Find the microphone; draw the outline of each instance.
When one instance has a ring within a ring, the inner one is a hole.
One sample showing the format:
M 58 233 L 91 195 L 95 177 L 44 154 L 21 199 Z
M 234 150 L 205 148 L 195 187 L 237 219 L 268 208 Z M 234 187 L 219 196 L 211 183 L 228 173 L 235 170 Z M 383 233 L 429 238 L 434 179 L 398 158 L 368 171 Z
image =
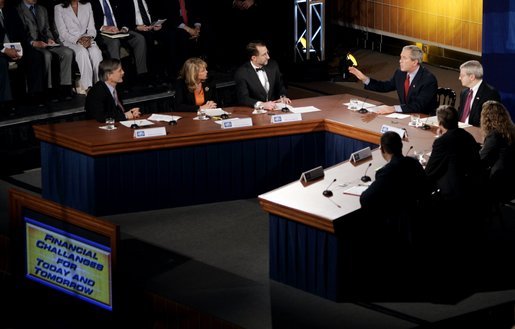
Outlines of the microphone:
M 406 153 L 405 156 L 408 156 L 409 152 L 413 149 L 413 146 L 410 146 L 410 147 Z
M 132 129 L 138 129 L 139 127 L 138 123 L 137 125 L 136 123 L 136 119 L 133 112 L 131 111 L 133 110 L 130 111 L 132 116 L 133 116 L 133 122 L 130 127 Z
M 368 101 L 368 94 L 363 101 L 362 104 L 361 108 L 358 111 L 358 112 L 364 114 L 369 112 L 365 107 L 364 109 L 364 105 L 366 101 L 367 99 Z
M 372 166 L 372 162 L 371 164 L 370 162 L 366 169 L 364 175 L 361 177 L 361 181 L 366 182 L 372 181 L 371 180 L 370 176 L 367 175 L 367 173 L 368 169 Z
M 323 192 L 323 196 L 328 197 L 329 197 L 333 196 L 333 192 L 330 190 L 329 189 L 331 185 L 335 182 L 336 182 L 336 177 Z

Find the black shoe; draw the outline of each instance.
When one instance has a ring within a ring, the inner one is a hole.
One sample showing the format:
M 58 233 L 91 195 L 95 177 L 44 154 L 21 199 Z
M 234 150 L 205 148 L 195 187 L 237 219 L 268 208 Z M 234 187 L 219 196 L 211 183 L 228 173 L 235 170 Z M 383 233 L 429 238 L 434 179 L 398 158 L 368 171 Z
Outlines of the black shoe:
M 74 95 L 73 94 L 72 86 L 70 85 L 63 85 L 61 86 L 60 87 L 59 96 L 59 100 L 63 101 L 67 101 L 72 100 Z

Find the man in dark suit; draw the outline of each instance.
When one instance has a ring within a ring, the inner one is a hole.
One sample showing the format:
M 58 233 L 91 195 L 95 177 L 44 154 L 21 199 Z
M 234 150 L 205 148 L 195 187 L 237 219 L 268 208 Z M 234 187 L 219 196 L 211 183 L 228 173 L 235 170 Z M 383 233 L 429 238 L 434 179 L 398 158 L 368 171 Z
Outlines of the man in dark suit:
M 123 103 L 117 94 L 116 89 L 117 84 L 123 82 L 124 71 L 123 71 L 120 60 L 116 59 L 106 59 L 101 62 L 99 66 L 99 81 L 91 88 L 87 95 L 85 103 L 85 110 L 88 117 L 95 119 L 100 122 L 104 122 L 108 118 L 113 118 L 117 121 L 129 120 L 138 118 L 140 114 L 139 108 L 133 108 L 129 110 L 125 110 Z
M 437 98 L 436 94 L 438 86 L 437 80 L 433 74 L 427 69 L 421 65 L 423 54 L 421 49 L 414 45 L 404 46 L 401 53 L 399 62 L 400 68 L 396 70 L 392 78 L 386 81 L 380 81 L 370 78 L 354 67 L 349 67 L 349 72 L 353 74 L 364 83 L 365 89 L 380 92 L 388 92 L 396 90 L 401 105 L 387 106 L 380 106 L 376 112 L 380 114 L 387 114 L 395 112 L 410 113 L 418 113 L 433 114 L 437 106 Z
M 479 145 L 471 134 L 464 130 L 458 127 L 458 114 L 455 108 L 444 104 L 437 109 L 437 117 L 442 135 L 434 141 L 431 154 L 425 169 L 430 181 L 442 200 L 450 202 L 457 206 L 466 204 L 477 198 L 479 192 L 480 174 L 480 168 Z
M 404 205 L 403 209 L 407 209 L 416 205 L 419 200 L 422 200 L 429 196 L 429 186 L 427 177 L 421 164 L 415 159 L 411 157 L 407 157 L 402 154 L 402 141 L 399 135 L 394 132 L 386 132 L 381 137 L 380 141 L 381 153 L 387 164 L 378 170 L 375 176 L 375 180 L 362 194 L 360 198 L 360 203 L 364 209 L 373 209 L 382 213 L 386 211 L 398 211 L 400 207 L 392 207 L 401 199 Z
M 91 4 L 94 16 L 95 26 L 98 32 L 96 40 L 100 47 L 106 49 L 110 58 L 120 59 L 120 48 L 122 43 L 130 46 L 133 52 L 135 61 L 136 71 L 139 76 L 138 80 L 145 82 L 149 78 L 146 77 L 147 69 L 147 51 L 145 39 L 142 35 L 129 29 L 128 25 L 134 25 L 134 22 L 129 23 L 124 15 L 120 15 L 119 10 L 119 4 L 118 0 L 92 0 Z M 101 34 L 110 34 L 121 33 L 129 33 L 129 37 L 123 38 L 111 38 Z
M 22 57 L 20 52 L 13 48 L 5 48 L 3 43 L 21 42 L 23 38 L 23 26 L 16 12 L 13 8 L 9 8 L 5 7 L 5 0 L 0 0 L 0 106 L 3 113 L 4 108 L 8 108 L 12 106 L 8 102 L 12 101 L 12 97 L 11 86 L 9 76 L 9 62 L 19 62 Z
M 483 81 L 483 67 L 479 62 L 475 60 L 464 62 L 460 67 L 460 73 L 459 78 L 463 86 L 466 87 L 460 94 L 460 102 L 458 114 L 459 121 L 478 127 L 480 126 L 480 121 L 482 106 L 487 100 L 492 100 L 500 102 L 500 96 L 497 90 Z
M 274 61 L 270 59 L 267 47 L 264 43 L 258 41 L 247 44 L 246 50 L 250 60 L 239 67 L 236 71 L 234 77 L 238 102 L 243 105 L 268 110 L 274 110 L 276 101 L 283 101 L 290 104 L 291 100 L 286 97 L 281 97 L 286 95 L 286 90 L 284 86 L 278 64 Z
M 40 62 L 42 57 L 44 63 L 44 67 L 47 78 L 46 86 L 52 89 L 52 57 L 58 58 L 60 65 L 60 77 L 59 81 L 60 87 L 59 95 L 69 100 L 71 98 L 72 82 L 72 63 L 74 54 L 71 49 L 61 45 L 57 46 L 55 40 L 56 40 L 50 28 L 50 23 L 47 11 L 45 7 L 37 4 L 37 0 L 23 0 L 16 8 L 25 28 L 26 36 L 26 42 L 30 45 L 24 50 L 24 54 L 28 59 L 29 81 L 38 78 L 31 75 L 33 71 L 40 70 L 35 65 Z M 34 91 L 39 92 L 43 87 L 34 86 Z M 29 93 L 31 88 L 29 82 Z

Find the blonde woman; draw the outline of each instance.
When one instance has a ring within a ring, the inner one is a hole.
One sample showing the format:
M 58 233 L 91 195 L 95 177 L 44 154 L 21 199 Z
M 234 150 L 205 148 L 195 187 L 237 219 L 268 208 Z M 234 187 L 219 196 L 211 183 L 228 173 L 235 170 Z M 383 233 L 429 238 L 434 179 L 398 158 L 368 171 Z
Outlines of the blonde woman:
M 175 91 L 175 111 L 182 112 L 196 112 L 200 109 L 212 109 L 217 108 L 216 97 L 216 88 L 211 84 L 207 82 L 208 74 L 206 62 L 199 58 L 191 58 L 186 60 L 180 72 L 180 76 L 177 80 Z
M 495 196 L 497 200 L 504 201 L 508 201 L 515 197 L 515 127 L 510 117 L 509 113 L 502 103 L 495 101 L 488 101 L 483 104 L 481 113 L 480 126 L 481 131 L 485 139 L 480 154 L 481 160 L 488 173 L 488 179 L 489 195 Z

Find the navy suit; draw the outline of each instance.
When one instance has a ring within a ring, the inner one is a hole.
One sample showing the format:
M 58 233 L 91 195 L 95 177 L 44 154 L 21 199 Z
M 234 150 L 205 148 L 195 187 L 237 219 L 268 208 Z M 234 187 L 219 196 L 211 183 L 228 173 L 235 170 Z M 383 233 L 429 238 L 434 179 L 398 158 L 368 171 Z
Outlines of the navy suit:
M 85 110 L 88 118 L 92 118 L 100 122 L 104 122 L 107 117 L 111 117 L 118 121 L 122 121 L 126 119 L 123 109 L 116 105 L 116 103 L 105 82 L 99 81 L 89 90 L 85 103 Z M 122 104 L 123 107 L 123 102 L 119 99 Z
M 264 67 L 270 86 L 268 93 L 262 85 L 256 72 L 249 61 L 245 63 L 236 70 L 234 78 L 236 85 L 236 90 L 238 102 L 242 105 L 253 107 L 255 103 L 259 101 L 263 102 L 276 100 L 280 98 L 281 95 L 286 95 L 286 90 L 284 86 L 278 64 L 274 60 L 269 60 L 268 64 Z
M 401 156 L 393 156 L 391 160 L 384 166 L 376 172 L 375 180 L 362 194 L 360 198 L 360 202 L 363 208 L 374 209 L 379 212 L 396 210 L 399 208 L 394 206 L 400 199 L 405 207 L 415 205 L 416 201 L 425 199 L 429 194 L 430 189 L 426 175 L 422 166 L 415 158 Z
M 399 98 L 401 108 L 403 113 L 417 113 L 434 114 L 437 107 L 437 98 L 436 94 L 438 86 L 435 76 L 428 70 L 420 65 L 419 70 L 410 85 L 406 103 L 404 100 L 404 85 L 407 73 L 397 69 L 390 80 L 383 81 L 379 81 L 371 78 L 369 84 L 364 86 L 366 90 L 381 92 L 388 92 L 396 90 Z
M 463 129 L 459 128 L 449 130 L 434 141 L 430 158 L 425 169 L 430 181 L 436 188 L 440 189 L 440 194 L 444 200 L 455 201 L 469 202 L 476 198 L 479 190 L 480 176 L 480 169 L 479 146 L 472 135 Z
M 471 110 L 469 117 L 469 124 L 478 127 L 480 126 L 480 118 L 482 109 L 482 105 L 489 100 L 501 101 L 500 96 L 497 90 L 483 81 L 480 85 L 472 103 Z M 465 88 L 460 95 L 460 103 L 458 113 L 458 118 L 461 118 L 469 89 L 470 88 Z
M 182 78 L 177 80 L 175 91 L 175 111 L 182 112 L 198 112 L 199 106 L 195 104 L 195 98 L 194 93 L 190 92 L 186 85 L 185 81 Z M 203 83 L 202 87 L 204 90 L 204 104 L 208 101 L 216 101 L 216 89 L 214 85 L 210 83 Z

